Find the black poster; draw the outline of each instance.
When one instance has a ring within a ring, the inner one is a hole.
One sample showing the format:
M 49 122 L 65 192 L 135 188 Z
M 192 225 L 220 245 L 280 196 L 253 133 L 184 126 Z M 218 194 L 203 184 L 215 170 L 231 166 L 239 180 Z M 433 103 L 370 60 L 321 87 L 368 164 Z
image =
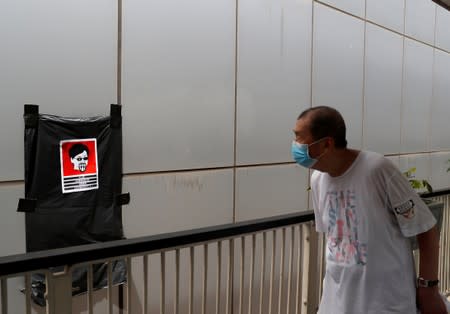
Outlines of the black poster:
M 39 114 L 37 105 L 25 105 L 25 208 L 18 208 L 26 212 L 26 246 L 28 252 L 123 239 L 122 215 L 121 207 L 123 203 L 122 186 L 122 136 L 120 106 L 111 104 L 111 115 L 86 118 L 70 118 L 44 114 Z M 44 304 L 45 280 L 44 275 L 35 275 L 33 279 L 33 299 L 39 304 Z M 73 273 L 73 289 L 75 295 L 86 291 L 86 269 L 75 269 Z M 94 265 L 94 287 L 99 288 L 106 285 L 106 265 Z M 126 281 L 126 268 L 123 261 L 117 261 L 113 266 L 114 285 Z

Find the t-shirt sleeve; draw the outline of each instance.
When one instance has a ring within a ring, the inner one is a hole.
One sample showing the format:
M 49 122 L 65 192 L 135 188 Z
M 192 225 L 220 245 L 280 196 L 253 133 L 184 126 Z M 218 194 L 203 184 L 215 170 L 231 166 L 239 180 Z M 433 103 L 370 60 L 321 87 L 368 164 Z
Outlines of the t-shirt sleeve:
M 389 165 L 387 170 L 389 174 L 386 186 L 386 191 L 388 199 L 388 207 L 393 211 L 403 235 L 409 237 L 422 233 L 429 230 L 436 224 L 436 220 L 427 206 L 410 185 L 408 181 L 404 176 L 394 165 L 390 166 Z
M 319 207 L 319 203 L 318 199 L 319 195 L 318 182 L 318 174 L 315 170 L 311 176 L 311 196 L 315 217 L 315 223 L 316 231 L 319 232 L 326 232 L 327 230 L 322 218 L 323 218 L 323 214 Z

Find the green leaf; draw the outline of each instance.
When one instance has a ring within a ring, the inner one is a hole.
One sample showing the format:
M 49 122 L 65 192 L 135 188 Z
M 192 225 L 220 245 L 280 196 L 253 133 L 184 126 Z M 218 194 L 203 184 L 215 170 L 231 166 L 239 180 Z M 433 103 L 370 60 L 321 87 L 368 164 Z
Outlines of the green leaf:
M 414 189 L 421 189 L 423 187 L 422 183 L 418 180 L 409 180 L 409 181 L 411 185 Z
M 415 176 L 413 175 L 416 171 L 417 170 L 416 167 L 413 167 L 404 172 L 403 173 L 407 178 L 411 178 Z
M 413 167 L 404 172 L 403 174 L 407 177 L 410 184 L 413 189 L 417 190 L 421 190 L 425 189 L 429 192 L 431 193 L 433 191 L 432 187 L 428 181 L 427 180 L 419 179 L 415 179 L 415 177 L 413 174 L 417 171 L 417 167 Z M 450 172 L 450 168 L 446 171 Z
M 433 192 L 433 189 L 427 180 L 423 180 L 423 183 L 428 192 L 431 193 Z

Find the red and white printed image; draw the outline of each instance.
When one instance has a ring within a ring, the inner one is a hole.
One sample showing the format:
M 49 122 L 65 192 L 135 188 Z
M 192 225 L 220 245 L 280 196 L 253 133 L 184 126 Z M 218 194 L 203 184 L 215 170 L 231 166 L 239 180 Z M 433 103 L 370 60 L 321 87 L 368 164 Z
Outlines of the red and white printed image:
M 70 193 L 98 189 L 98 172 L 97 143 L 95 138 L 91 139 L 64 140 L 60 142 L 61 175 L 62 187 L 63 193 Z

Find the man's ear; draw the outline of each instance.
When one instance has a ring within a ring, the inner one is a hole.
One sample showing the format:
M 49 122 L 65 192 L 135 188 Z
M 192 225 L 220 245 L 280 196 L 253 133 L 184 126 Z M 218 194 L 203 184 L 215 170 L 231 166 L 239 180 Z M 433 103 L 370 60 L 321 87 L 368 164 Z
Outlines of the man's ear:
M 331 137 L 327 137 L 325 141 L 325 147 L 327 148 L 331 148 L 335 146 L 335 143 L 333 138 Z

